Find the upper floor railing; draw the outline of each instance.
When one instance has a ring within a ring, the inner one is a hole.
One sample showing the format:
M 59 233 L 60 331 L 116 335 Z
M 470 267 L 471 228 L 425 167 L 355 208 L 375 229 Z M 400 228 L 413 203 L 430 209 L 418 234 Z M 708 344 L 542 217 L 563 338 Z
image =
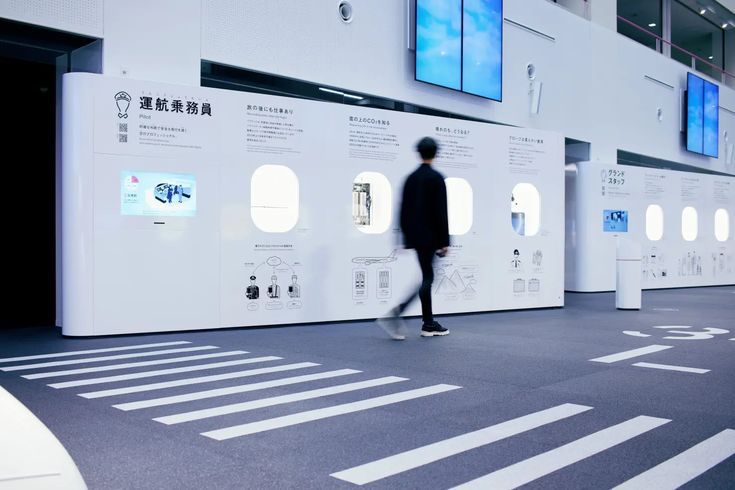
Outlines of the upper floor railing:
M 656 51 L 666 54 L 675 59 L 680 58 L 684 59 L 689 58 L 690 61 L 688 65 L 693 69 L 701 72 L 727 85 L 735 87 L 735 75 L 725 70 L 721 67 L 673 43 L 621 16 L 617 16 L 617 20 L 647 36 L 654 42 Z M 673 56 L 674 51 L 682 55 L 678 57 Z

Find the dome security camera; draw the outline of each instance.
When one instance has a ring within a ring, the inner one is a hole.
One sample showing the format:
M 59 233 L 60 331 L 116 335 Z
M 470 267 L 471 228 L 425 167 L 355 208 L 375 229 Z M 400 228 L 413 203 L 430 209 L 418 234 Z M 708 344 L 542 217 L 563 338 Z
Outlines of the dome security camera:
M 528 79 L 532 81 L 536 78 L 536 68 L 534 64 L 532 63 L 527 63 L 526 67 L 526 71 Z

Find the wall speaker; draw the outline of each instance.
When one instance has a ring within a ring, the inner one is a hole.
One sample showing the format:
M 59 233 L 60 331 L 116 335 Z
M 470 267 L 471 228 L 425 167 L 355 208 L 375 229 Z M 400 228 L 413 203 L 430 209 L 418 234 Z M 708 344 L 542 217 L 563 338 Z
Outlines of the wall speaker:
M 338 8 L 339 16 L 343 22 L 348 23 L 352 21 L 353 17 L 353 8 L 350 2 L 345 0 L 339 2 Z

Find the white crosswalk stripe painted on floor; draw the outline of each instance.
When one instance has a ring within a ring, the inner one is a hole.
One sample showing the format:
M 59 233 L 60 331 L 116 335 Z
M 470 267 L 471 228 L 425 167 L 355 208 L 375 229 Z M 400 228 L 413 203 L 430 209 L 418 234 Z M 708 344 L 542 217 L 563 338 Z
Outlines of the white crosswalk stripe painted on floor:
M 474 489 L 511 489 L 524 485 L 558 470 L 592 456 L 665 424 L 671 420 L 645 416 L 639 416 L 632 419 L 581 438 L 570 443 L 501 469 L 456 487 L 463 490 Z
M 554 422 L 591 410 L 593 407 L 571 404 L 565 404 L 513 419 L 488 427 L 404 452 L 369 463 L 331 474 L 331 476 L 357 485 L 363 485 L 416 468 L 486 445 L 511 437 Z
M 246 377 L 305 368 L 319 366 L 319 364 L 311 362 L 298 363 L 262 368 L 253 369 L 217 375 L 212 375 L 193 378 L 180 379 L 171 381 L 132 386 L 79 394 L 78 396 L 90 399 L 125 394 L 135 393 L 180 386 L 185 386 Z M 254 358 L 264 360 L 268 358 Z
M 665 490 L 678 488 L 735 454 L 735 430 L 727 429 L 692 447 L 672 458 L 648 470 L 618 486 L 613 490 L 646 490 L 650 489 Z
M 217 346 L 208 345 L 206 346 L 201 346 L 153 351 L 106 356 L 59 361 L 20 365 L 16 365 L 0 368 L 0 370 L 8 372 L 14 371 L 71 365 L 114 360 L 128 359 L 140 357 L 148 357 L 180 353 L 218 349 Z
M 637 357 L 669 349 L 674 346 L 656 345 L 651 345 L 645 347 L 621 352 L 589 360 L 593 362 L 606 363 L 612 363 Z
M 155 418 L 153 420 L 169 425 L 198 420 L 229 414 L 253 410 L 266 407 L 338 394 L 400 382 L 409 380 L 405 378 L 390 376 L 358 382 L 334 386 L 268 398 L 210 408 Z
M 121 351 L 159 347 L 189 344 L 192 342 L 186 341 L 170 341 L 172 342 L 167 342 L 116 347 L 86 350 L 62 352 L 7 358 L 0 359 L 0 363 L 25 361 L 29 360 L 44 359 L 60 357 L 65 357 L 79 355 Z
M 360 373 L 361 371 L 350 369 L 337 370 L 260 382 L 184 394 L 113 405 L 113 407 L 125 411 L 168 405 L 185 402 L 254 391 L 275 387 L 285 386 L 310 381 L 333 378 L 353 374 Z
M 695 368 L 681 366 L 661 364 L 641 362 L 637 363 L 634 363 L 633 366 L 640 367 L 663 370 L 675 371 L 680 372 L 685 372 L 697 374 L 704 374 L 711 371 L 709 369 Z
M 46 385 L 53 388 L 59 389 L 115 382 L 175 374 L 213 369 L 277 360 L 281 360 L 281 357 L 273 356 L 241 359 L 221 362 L 201 364 L 176 368 L 172 368 L 110 376 L 55 383 Z
M 462 388 L 460 386 L 441 384 L 411 390 L 329 407 L 307 411 L 285 416 L 215 430 L 201 433 L 205 436 L 220 441 L 276 429 L 283 428 L 304 423 L 356 412 L 429 396 Z
M 22 377 L 28 379 L 38 379 L 89 373 L 132 368 L 191 361 L 213 358 L 232 356 L 245 354 L 248 352 L 242 351 L 229 351 L 223 352 L 165 359 L 122 364 L 83 368 L 61 371 L 55 371 L 24 375 Z

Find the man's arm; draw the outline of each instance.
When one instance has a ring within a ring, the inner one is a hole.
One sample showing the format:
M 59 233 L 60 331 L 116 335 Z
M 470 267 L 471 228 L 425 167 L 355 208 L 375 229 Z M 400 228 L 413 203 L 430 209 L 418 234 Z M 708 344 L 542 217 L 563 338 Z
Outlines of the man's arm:
M 437 230 L 436 229 L 439 248 L 443 250 L 444 256 L 450 243 L 448 228 L 448 220 L 447 197 L 446 186 L 443 178 L 439 177 L 437 181 L 437 191 L 434 202 L 435 202 L 435 214 Z

